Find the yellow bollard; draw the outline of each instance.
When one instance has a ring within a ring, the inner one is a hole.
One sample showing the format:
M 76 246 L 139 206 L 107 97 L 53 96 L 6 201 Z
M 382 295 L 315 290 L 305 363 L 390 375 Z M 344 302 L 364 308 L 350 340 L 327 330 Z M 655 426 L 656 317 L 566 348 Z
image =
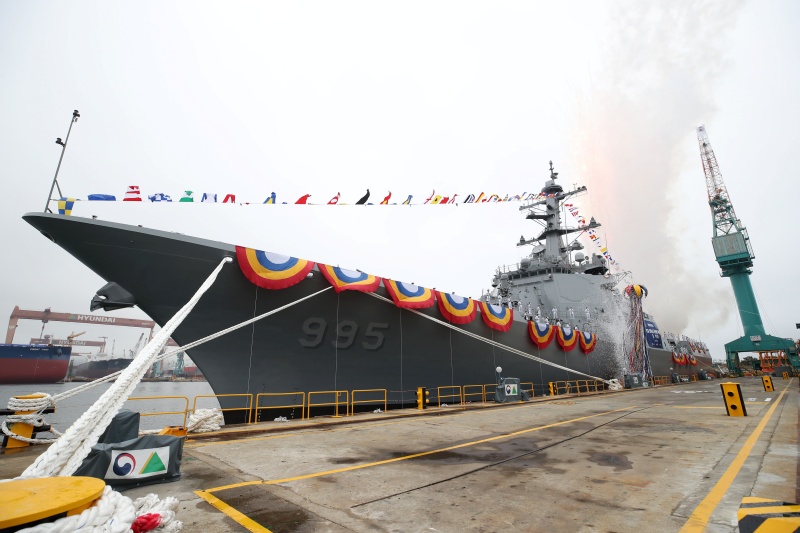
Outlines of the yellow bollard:
M 788 372 L 784 372 L 783 371 L 782 376 L 784 380 L 789 379 L 789 374 Z
M 727 412 L 728 416 L 747 416 L 746 409 L 739 384 L 732 382 L 720 383 Z
M 774 389 L 771 378 L 770 376 L 765 375 L 763 376 L 762 377 L 762 381 L 764 388 L 765 392 L 774 392 Z
M 15 434 L 25 438 L 32 438 L 34 431 L 34 426 L 30 425 L 30 424 L 18 422 L 18 423 L 9 424 L 8 429 Z M 5 447 L 10 449 L 30 446 L 29 442 L 18 440 L 12 437 L 8 437 Z M 14 398 L 24 400 L 44 398 L 44 396 L 40 394 L 33 394 L 31 395 L 15 396 Z M 35 409 L 34 411 L 16 411 L 14 415 L 23 415 L 35 413 Z
M 555 396 L 556 394 L 554 385 L 553 381 L 548 383 L 549 387 L 549 395 L 551 396 Z
M 418 387 L 416 395 L 417 403 L 417 409 L 421 410 L 427 408 L 429 404 L 429 391 L 424 387 Z
M 42 520 L 53 520 L 65 515 L 70 516 L 79 514 L 94 504 L 102 495 L 105 485 L 103 480 L 91 477 L 66 476 L 62 477 L 30 478 L 0 483 L 0 531 L 15 531 L 22 526 Z

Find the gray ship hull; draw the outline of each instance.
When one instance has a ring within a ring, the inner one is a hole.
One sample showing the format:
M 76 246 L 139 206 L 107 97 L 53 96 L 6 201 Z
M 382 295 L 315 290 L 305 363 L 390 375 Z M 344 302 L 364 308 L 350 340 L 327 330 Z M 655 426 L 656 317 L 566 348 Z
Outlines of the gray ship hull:
M 517 316 L 510 331 L 502 333 L 488 328 L 480 318 L 458 328 L 572 369 L 562 370 L 495 347 L 361 292 L 329 290 L 293 307 L 188 351 L 216 394 L 273 393 L 373 389 L 387 389 L 390 406 L 413 404 L 417 386 L 430 389 L 432 404 L 436 402 L 437 387 L 495 384 L 495 367 L 503 367 L 503 375 L 533 383 L 536 395 L 544 394 L 550 381 L 588 379 L 581 373 L 602 378 L 619 377 L 618 349 L 601 337 L 593 353 L 585 355 L 578 348 L 565 353 L 554 340 L 546 349 L 540 351 L 530 338 L 526 321 Z M 22 218 L 107 281 L 116 282 L 135 296 L 137 306 L 162 327 L 191 297 L 223 257 L 232 257 L 233 263 L 225 266 L 211 288 L 171 337 L 182 346 L 331 286 L 318 270 L 297 285 L 281 290 L 265 290 L 248 281 L 237 265 L 235 246 L 172 233 L 102 221 L 31 212 Z M 658 374 L 671 367 L 671 352 L 654 351 L 650 357 Z M 421 312 L 441 320 L 436 306 Z M 235 422 L 238 412 L 226 412 L 226 420 Z M 387 297 L 382 286 L 375 293 Z M 222 400 L 223 405 L 232 405 L 233 400 Z M 669 356 L 669 366 L 660 363 Z

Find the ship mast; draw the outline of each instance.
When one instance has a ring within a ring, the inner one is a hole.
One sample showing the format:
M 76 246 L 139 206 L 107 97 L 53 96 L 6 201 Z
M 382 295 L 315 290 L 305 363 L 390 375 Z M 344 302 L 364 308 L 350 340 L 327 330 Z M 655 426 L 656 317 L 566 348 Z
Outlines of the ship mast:
M 529 210 L 526 219 L 541 221 L 544 227 L 542 232 L 536 237 L 529 239 L 521 238 L 516 246 L 521 246 L 537 242 L 544 242 L 543 252 L 546 259 L 553 263 L 557 263 L 569 251 L 569 247 L 565 244 L 564 236 L 576 232 L 581 232 L 601 226 L 592 218 L 587 226 L 572 228 L 565 227 L 562 222 L 560 206 L 564 200 L 587 190 L 585 186 L 578 187 L 572 191 L 564 192 L 563 188 L 555 182 L 559 174 L 554 170 L 553 161 L 549 161 L 550 179 L 546 181 L 541 191 L 545 198 L 520 206 L 520 210 Z

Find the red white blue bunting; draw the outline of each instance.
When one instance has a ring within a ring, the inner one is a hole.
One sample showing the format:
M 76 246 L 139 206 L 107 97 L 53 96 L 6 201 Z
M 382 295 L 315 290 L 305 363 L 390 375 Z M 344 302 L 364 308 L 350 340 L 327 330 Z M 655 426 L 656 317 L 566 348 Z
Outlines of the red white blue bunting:
M 237 257 L 240 268 L 247 279 L 258 286 L 267 289 L 282 289 L 295 285 L 304 279 L 313 267 L 314 263 L 310 261 L 254 249 L 236 246 Z
M 595 348 L 597 339 L 594 333 L 579 332 L 581 331 L 576 330 L 576 333 L 578 333 L 579 346 L 581 350 L 584 354 L 588 354 L 592 352 Z
M 477 307 L 473 299 L 436 291 L 436 297 L 439 309 L 445 319 L 454 324 L 465 324 L 471 322 L 475 318 L 477 311 Z
M 672 357 L 675 364 L 681 365 L 685 365 L 687 364 L 687 360 L 686 356 L 682 353 L 675 352 L 673 351 Z
M 577 346 L 578 342 L 576 331 L 571 328 L 568 324 L 565 324 L 560 326 L 556 326 L 556 338 L 558 343 L 565 352 L 572 351 Z
M 500 305 L 496 305 L 481 301 L 479 302 L 482 319 L 487 326 L 498 331 L 506 332 L 510 329 L 513 322 L 513 309 Z
M 555 335 L 555 328 L 548 323 L 544 322 L 540 323 L 534 320 L 528 322 L 529 335 L 534 343 L 540 349 L 545 349 L 552 341 Z
M 322 264 L 317 265 L 324 276 L 333 286 L 337 293 L 346 290 L 354 290 L 364 292 L 372 292 L 376 290 L 380 284 L 381 278 L 376 276 L 358 271 L 349 270 Z
M 435 304 L 435 298 L 432 290 L 427 288 L 408 283 L 395 281 L 384 278 L 383 281 L 384 286 L 398 308 L 428 308 Z
M 698 363 L 696 357 L 692 354 L 688 354 L 687 359 L 687 364 L 691 364 L 693 366 L 697 366 Z

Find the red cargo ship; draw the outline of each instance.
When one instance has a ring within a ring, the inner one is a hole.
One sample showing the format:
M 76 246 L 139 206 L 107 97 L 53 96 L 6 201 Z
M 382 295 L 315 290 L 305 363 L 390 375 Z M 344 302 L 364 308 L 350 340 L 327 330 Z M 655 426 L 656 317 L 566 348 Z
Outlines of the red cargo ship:
M 0 384 L 54 383 L 64 379 L 68 370 L 72 347 L 30 344 L 0 344 Z

